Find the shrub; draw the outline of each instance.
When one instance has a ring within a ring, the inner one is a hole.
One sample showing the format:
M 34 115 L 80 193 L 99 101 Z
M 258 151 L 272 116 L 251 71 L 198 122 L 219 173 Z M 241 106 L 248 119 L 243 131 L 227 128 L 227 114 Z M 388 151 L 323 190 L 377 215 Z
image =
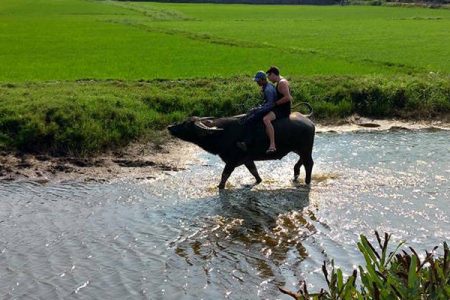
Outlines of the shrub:
M 357 245 L 365 260 L 365 266 L 359 266 L 358 270 L 354 270 L 351 276 L 344 280 L 342 270 L 333 266 L 335 262 L 331 261 L 331 270 L 324 261 L 322 269 L 327 285 L 327 290 L 323 289 L 316 293 L 309 293 L 306 287 L 306 283 L 302 281 L 298 292 L 292 292 L 280 287 L 280 291 L 298 300 L 315 299 L 319 300 L 356 299 L 406 299 L 410 300 L 417 299 L 436 299 L 443 300 L 450 299 L 450 253 L 447 243 L 443 243 L 444 255 L 438 258 L 433 254 L 437 247 L 430 252 L 427 251 L 423 260 L 411 246 L 409 253 L 404 250 L 400 253 L 397 252 L 403 243 L 398 244 L 394 252 L 388 252 L 388 244 L 391 236 L 386 233 L 383 240 L 376 231 L 375 233 L 378 244 L 374 247 L 364 235 L 360 235 L 360 240 Z M 356 285 L 359 278 L 361 285 Z

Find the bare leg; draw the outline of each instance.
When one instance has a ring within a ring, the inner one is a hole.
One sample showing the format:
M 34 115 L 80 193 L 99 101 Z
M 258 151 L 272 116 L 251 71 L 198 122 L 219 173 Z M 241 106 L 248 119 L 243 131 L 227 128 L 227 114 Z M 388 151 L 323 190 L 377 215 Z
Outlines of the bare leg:
M 245 165 L 250 172 L 255 178 L 256 179 L 256 183 L 258 184 L 263 180 L 260 177 L 255 164 L 254 161 L 250 161 L 250 162 L 245 163 Z
M 269 139 L 270 144 L 269 145 L 269 149 L 276 149 L 275 142 L 275 134 L 274 129 L 272 123 L 276 118 L 275 114 L 273 112 L 269 112 L 268 114 L 264 116 L 263 121 L 265 125 L 266 133 Z
M 234 165 L 226 164 L 222 174 L 221 181 L 218 186 L 219 189 L 224 189 L 225 187 L 226 182 L 230 176 L 233 171 L 234 171 L 235 167 Z

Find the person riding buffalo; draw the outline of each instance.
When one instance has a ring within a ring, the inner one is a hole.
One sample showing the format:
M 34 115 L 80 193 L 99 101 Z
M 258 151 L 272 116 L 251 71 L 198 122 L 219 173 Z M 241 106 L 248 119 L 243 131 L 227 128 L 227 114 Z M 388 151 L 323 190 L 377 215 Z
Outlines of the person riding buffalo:
M 268 137 L 270 142 L 269 147 L 266 152 L 267 154 L 276 153 L 275 135 L 274 128 L 272 122 L 275 120 L 289 117 L 291 110 L 291 104 L 293 99 L 291 95 L 288 81 L 280 75 L 280 70 L 276 66 L 272 66 L 266 73 L 269 80 L 276 84 L 277 99 L 274 106 L 271 111 L 266 114 L 263 118 L 263 121 L 265 125 L 266 131 Z
M 237 146 L 242 150 L 246 151 L 248 146 L 252 143 L 252 135 L 255 128 L 256 123 L 262 120 L 265 115 L 273 109 L 278 98 L 275 88 L 272 84 L 267 81 L 267 74 L 263 71 L 258 71 L 255 76 L 253 80 L 260 86 L 263 99 L 263 103 L 259 106 L 252 109 L 247 114 L 244 119 L 245 128 L 244 133 L 243 141 L 237 143 Z

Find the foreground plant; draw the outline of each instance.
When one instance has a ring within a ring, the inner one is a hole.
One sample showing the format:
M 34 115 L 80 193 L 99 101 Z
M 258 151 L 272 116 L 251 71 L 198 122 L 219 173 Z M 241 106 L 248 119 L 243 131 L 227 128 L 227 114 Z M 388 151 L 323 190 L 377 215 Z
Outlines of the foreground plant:
M 445 300 L 450 299 L 450 269 L 449 248 L 446 242 L 443 243 L 444 255 L 437 257 L 433 254 L 438 247 L 434 247 L 431 252 L 425 251 L 425 256 L 422 260 L 415 250 L 409 246 L 410 254 L 404 250 L 398 252 L 403 242 L 397 245 L 395 251 L 388 253 L 388 245 L 391 235 L 385 233 L 384 240 L 375 232 L 379 250 L 377 251 L 364 235 L 360 235 L 360 240 L 357 245 L 365 260 L 365 266 L 359 266 L 358 271 L 354 270 L 351 276 L 344 280 L 343 273 L 340 268 L 336 268 L 331 260 L 331 270 L 329 271 L 325 262 L 321 268 L 327 283 L 327 290 L 322 289 L 317 293 L 308 293 L 305 280 L 300 282 L 300 289 L 296 292 L 289 291 L 283 288 L 279 290 L 299 300 L 314 299 L 320 300 L 336 299 L 381 299 L 385 300 L 396 299 L 434 299 Z M 359 278 L 361 284 L 355 284 Z

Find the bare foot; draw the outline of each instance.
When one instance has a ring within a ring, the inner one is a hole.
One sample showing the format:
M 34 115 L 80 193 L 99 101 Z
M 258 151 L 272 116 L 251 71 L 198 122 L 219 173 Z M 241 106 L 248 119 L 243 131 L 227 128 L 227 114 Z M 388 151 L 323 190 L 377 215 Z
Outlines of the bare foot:
M 269 148 L 266 152 L 266 154 L 272 154 L 276 152 L 277 151 L 275 147 L 269 147 Z

